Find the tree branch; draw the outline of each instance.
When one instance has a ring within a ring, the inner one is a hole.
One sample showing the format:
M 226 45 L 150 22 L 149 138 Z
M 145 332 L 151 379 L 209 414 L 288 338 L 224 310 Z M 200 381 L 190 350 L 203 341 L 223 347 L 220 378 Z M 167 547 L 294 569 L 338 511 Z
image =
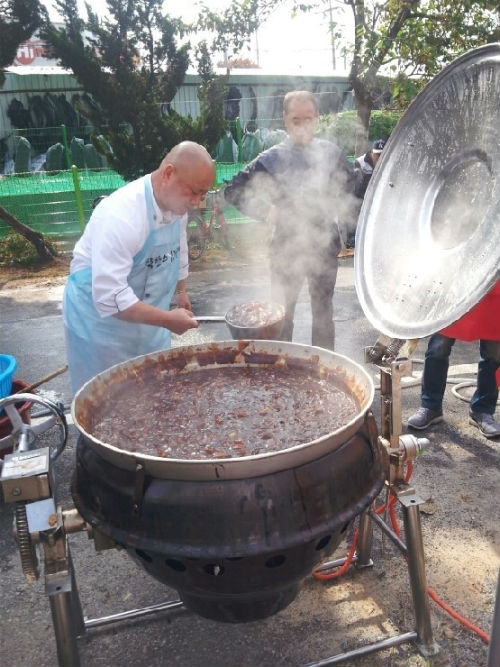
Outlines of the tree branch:
M 2 219 L 18 233 L 21 235 L 34 246 L 41 262 L 46 263 L 53 261 L 56 257 L 43 235 L 35 231 L 31 228 L 20 221 L 12 215 L 4 208 L 0 206 L 0 219 Z

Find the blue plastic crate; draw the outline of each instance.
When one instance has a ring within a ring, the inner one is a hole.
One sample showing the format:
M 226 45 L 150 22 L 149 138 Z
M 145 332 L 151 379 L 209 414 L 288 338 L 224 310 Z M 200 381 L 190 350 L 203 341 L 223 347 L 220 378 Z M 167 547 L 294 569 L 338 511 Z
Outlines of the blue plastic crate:
M 17 360 L 11 355 L 0 354 L 0 399 L 10 395 L 12 387 L 13 376 L 17 368 Z

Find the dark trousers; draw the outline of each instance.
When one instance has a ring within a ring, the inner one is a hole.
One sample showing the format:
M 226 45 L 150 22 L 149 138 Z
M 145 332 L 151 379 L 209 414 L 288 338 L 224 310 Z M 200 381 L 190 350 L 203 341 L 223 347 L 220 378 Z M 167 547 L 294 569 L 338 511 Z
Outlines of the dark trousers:
M 442 409 L 442 402 L 445 390 L 449 364 L 449 358 L 455 339 L 446 337 L 438 333 L 431 336 L 429 340 L 425 358 L 422 382 L 421 402 L 423 407 L 437 411 Z M 498 390 L 495 375 L 496 371 L 500 366 L 500 342 L 496 341 L 480 340 L 480 359 L 478 363 L 477 386 L 470 403 L 471 411 L 491 414 L 495 412 L 498 395 Z
M 312 330 L 311 341 L 313 345 L 333 350 L 335 341 L 335 330 L 333 318 L 333 296 L 338 270 L 338 260 L 336 254 L 330 253 L 316 253 L 316 261 L 296 262 L 291 258 L 289 262 L 283 261 L 283 256 L 278 261 L 271 259 L 271 291 L 273 300 L 285 306 L 285 317 L 283 329 L 280 338 L 291 342 L 293 332 L 295 308 L 299 294 L 305 279 L 307 279 L 311 305 L 312 319 Z

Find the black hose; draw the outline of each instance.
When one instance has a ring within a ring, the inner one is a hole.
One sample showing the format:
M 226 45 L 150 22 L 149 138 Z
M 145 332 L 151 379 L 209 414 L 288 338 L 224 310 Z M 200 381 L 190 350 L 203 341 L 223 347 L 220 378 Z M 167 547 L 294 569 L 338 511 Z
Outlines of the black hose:
M 41 417 L 47 416 L 53 414 L 53 411 L 47 409 L 36 412 L 31 413 L 31 418 L 35 419 Z M 65 413 L 69 413 L 71 409 L 71 403 L 68 404 L 58 403 L 58 407 Z

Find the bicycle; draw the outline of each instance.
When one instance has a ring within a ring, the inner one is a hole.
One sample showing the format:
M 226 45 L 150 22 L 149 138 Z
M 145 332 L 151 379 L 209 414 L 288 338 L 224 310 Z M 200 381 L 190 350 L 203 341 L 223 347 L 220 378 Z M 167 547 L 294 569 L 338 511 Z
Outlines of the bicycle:
M 188 253 L 190 260 L 196 260 L 200 258 L 205 250 L 208 242 L 214 239 L 214 231 L 216 230 L 220 233 L 222 244 L 227 250 L 231 249 L 228 236 L 228 226 L 224 215 L 221 191 L 215 190 L 210 190 L 207 195 L 201 206 L 188 212 Z M 206 214 L 210 214 L 207 222 L 206 218 Z M 191 224 L 191 231 L 189 228 Z

